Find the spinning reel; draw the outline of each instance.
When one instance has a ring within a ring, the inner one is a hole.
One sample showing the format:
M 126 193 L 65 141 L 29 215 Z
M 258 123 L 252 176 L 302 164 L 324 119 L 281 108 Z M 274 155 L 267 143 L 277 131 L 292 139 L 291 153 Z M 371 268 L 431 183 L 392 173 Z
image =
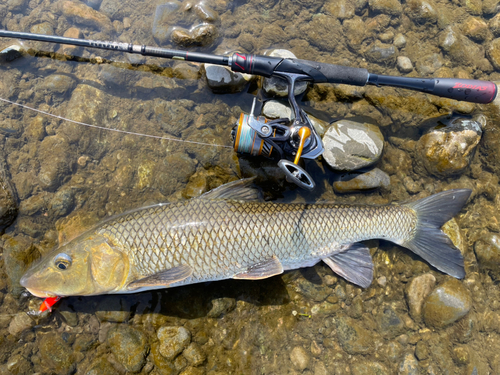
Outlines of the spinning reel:
M 262 155 L 271 159 L 273 151 L 279 155 L 280 159 L 278 165 L 285 174 L 288 182 L 292 182 L 302 188 L 310 190 L 315 188 L 315 182 L 305 170 L 298 165 L 301 158 L 308 159 L 315 159 L 323 153 L 324 149 L 321 138 L 317 133 L 308 116 L 298 105 L 294 94 L 295 82 L 310 78 L 306 75 L 291 73 L 280 73 L 276 75 L 286 79 L 288 83 L 288 101 L 293 112 L 292 119 L 282 118 L 269 121 L 264 117 L 254 114 L 261 112 L 263 101 L 255 98 L 249 115 L 242 113 L 232 132 L 235 151 L 242 154 L 249 154 L 255 156 Z

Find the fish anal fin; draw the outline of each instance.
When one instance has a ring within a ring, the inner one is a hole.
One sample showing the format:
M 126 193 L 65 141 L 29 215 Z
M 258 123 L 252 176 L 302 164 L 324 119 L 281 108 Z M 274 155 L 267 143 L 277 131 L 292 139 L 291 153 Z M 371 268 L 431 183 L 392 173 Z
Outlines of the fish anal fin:
M 207 192 L 196 199 L 215 200 L 226 200 L 249 201 L 256 201 L 260 200 L 259 194 L 259 190 L 251 186 L 256 177 L 251 177 L 253 178 L 242 179 L 234 181 L 227 183 Z
M 360 243 L 355 243 L 349 247 L 344 251 L 335 254 L 323 260 L 335 273 L 346 279 L 346 280 L 363 288 L 367 288 L 371 285 L 373 278 L 373 263 L 369 249 L 364 245 Z
M 264 261 L 251 266 L 246 271 L 233 276 L 234 279 L 241 279 L 256 280 L 263 279 L 283 273 L 283 267 L 281 263 L 277 257 L 274 256 Z
M 181 281 L 187 278 L 192 275 L 192 268 L 185 265 L 181 265 L 137 280 L 130 283 L 127 287 L 128 290 L 133 290 L 138 288 L 147 287 L 154 287 L 167 286 L 173 283 Z

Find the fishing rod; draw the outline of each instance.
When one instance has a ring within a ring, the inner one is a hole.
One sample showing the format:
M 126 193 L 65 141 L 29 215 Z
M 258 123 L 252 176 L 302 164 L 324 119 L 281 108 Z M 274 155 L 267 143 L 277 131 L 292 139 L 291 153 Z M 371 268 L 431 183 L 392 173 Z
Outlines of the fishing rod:
M 321 139 L 307 115 L 298 105 L 294 95 L 295 84 L 299 81 L 307 81 L 313 83 L 330 83 L 360 86 L 368 85 L 398 87 L 456 100 L 484 104 L 491 103 L 497 95 L 497 86 L 493 82 L 477 80 L 452 78 L 414 78 L 374 74 L 365 69 L 298 59 L 239 53 L 226 56 L 169 49 L 127 43 L 91 40 L 0 30 L 0 37 L 5 37 L 71 45 L 179 60 L 227 66 L 233 71 L 266 77 L 276 76 L 285 79 L 288 84 L 288 100 L 293 113 L 292 119 L 280 119 L 269 121 L 262 116 L 257 115 L 262 107 L 257 108 L 258 102 L 254 100 L 250 114 L 241 114 L 239 121 L 232 133 L 236 152 L 270 157 L 273 152 L 278 153 L 280 157 L 278 164 L 285 174 L 288 180 L 305 189 L 313 189 L 316 185 L 310 176 L 298 163 L 300 159 L 315 159 L 323 153 L 324 149 Z

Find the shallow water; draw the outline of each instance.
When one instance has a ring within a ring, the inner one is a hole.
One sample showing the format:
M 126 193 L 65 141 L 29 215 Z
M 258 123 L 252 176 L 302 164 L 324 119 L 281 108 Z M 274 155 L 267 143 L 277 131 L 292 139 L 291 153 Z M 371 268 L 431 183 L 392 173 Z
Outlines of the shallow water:
M 473 244 L 500 230 L 498 110 L 497 105 L 470 105 L 394 88 L 349 88 L 323 84 L 309 88 L 303 103 L 324 118 L 368 118 L 380 127 L 385 139 L 384 154 L 376 166 L 390 175 L 390 188 L 358 194 L 334 194 L 331 183 L 339 176 L 319 161 L 306 163 L 319 188 L 312 193 L 300 191 L 275 176 L 279 172 L 273 161 L 237 157 L 230 148 L 174 142 L 89 128 L 4 103 L 0 104 L 0 135 L 7 166 L 19 198 L 20 212 L 2 237 L 2 277 L 0 281 L 0 372 L 5 374 L 52 373 L 104 374 L 132 372 L 158 374 L 447 374 L 500 374 L 500 327 L 498 274 L 479 265 Z M 39 306 L 40 300 L 28 295 L 17 282 L 29 263 L 70 237 L 106 217 L 149 204 L 188 198 L 233 179 L 257 174 L 266 198 L 287 201 L 328 201 L 375 204 L 409 200 L 446 189 L 464 187 L 473 189 L 471 199 L 456 219 L 463 244 L 467 276 L 460 284 L 472 295 L 472 310 L 462 319 L 439 329 L 410 312 L 406 290 L 415 277 L 431 273 L 439 284 L 450 279 L 404 249 L 388 243 L 373 243 L 375 270 L 374 285 L 363 290 L 338 278 L 323 264 L 260 281 L 224 281 L 125 296 L 64 298 L 48 316 L 31 321 L 24 313 Z M 401 75 L 395 58 L 406 55 L 415 67 L 407 76 L 469 78 L 500 81 L 495 55 L 497 1 L 325 1 L 206 1 L 202 12 L 192 12 L 185 1 L 167 21 L 182 26 L 208 22 L 218 33 L 204 46 L 178 46 L 153 37 L 155 12 L 161 2 L 123 1 L 31 1 L 10 1 L 0 5 L 3 29 L 62 34 L 72 26 L 80 30 L 86 39 L 114 40 L 223 54 L 227 51 L 258 53 L 275 48 L 289 49 L 299 58 L 365 68 L 376 74 Z M 0 65 L 0 97 L 77 121 L 132 132 L 231 146 L 230 131 L 242 111 L 249 111 L 256 84 L 238 94 L 212 94 L 198 65 L 87 49 L 65 50 L 61 46 L 37 42 L 21 42 L 30 53 Z M 453 112 L 485 116 L 482 138 L 467 168 L 453 176 L 437 177 L 428 172 L 419 155 L 417 142 L 429 126 L 427 120 Z M 157 331 L 163 326 L 184 327 L 191 333 L 191 347 L 171 360 L 161 354 Z M 1 40 L 0 46 L 8 47 L 16 41 Z M 98 14 L 81 5 L 90 4 Z

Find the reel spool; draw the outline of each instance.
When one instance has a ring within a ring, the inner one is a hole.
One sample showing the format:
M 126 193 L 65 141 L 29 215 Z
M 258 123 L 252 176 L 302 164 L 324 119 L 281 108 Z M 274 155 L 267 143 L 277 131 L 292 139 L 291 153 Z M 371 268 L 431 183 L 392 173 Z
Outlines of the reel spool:
M 265 139 L 261 138 L 255 130 L 249 125 L 250 115 L 242 113 L 236 126 L 236 129 L 233 129 L 234 150 L 239 153 L 245 154 L 249 154 L 253 156 L 259 156 L 261 155 L 270 158 L 273 150 L 273 145 L 269 144 Z M 262 123 L 267 123 L 267 119 L 263 116 L 259 116 L 256 120 Z M 273 133 L 276 134 L 276 130 L 274 129 Z

